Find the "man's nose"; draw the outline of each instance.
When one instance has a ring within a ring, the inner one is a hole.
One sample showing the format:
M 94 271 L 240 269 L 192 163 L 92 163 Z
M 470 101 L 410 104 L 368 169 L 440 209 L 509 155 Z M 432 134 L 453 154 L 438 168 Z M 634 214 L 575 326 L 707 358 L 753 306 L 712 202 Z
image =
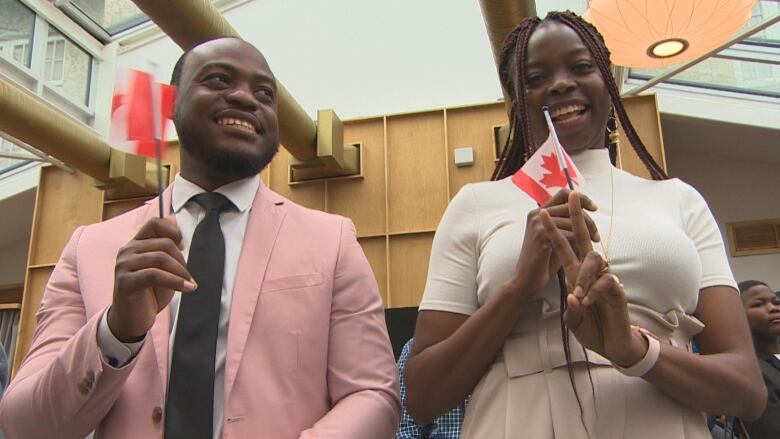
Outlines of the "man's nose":
M 247 89 L 243 87 L 236 87 L 229 93 L 226 98 L 228 102 L 232 104 L 248 110 L 253 110 L 257 109 L 258 105 L 257 101 L 251 92 Z

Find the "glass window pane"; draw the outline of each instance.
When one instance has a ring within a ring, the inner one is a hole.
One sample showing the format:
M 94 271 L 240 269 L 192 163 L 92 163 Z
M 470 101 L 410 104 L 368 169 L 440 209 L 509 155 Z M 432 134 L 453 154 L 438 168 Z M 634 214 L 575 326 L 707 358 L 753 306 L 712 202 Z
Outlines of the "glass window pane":
M 4 56 L 16 62 L 29 67 L 31 63 L 31 50 L 35 18 L 35 14 L 29 9 L 17 0 L 0 0 L 0 44 L 0 56 Z
M 29 162 L 25 160 L 13 158 L 8 158 L 0 156 L 0 174 L 10 170 Z M 7 153 L 29 155 L 29 153 L 21 148 L 18 147 L 12 143 L 0 137 L 0 153 Z
M 752 15 L 748 26 L 754 25 L 780 13 L 780 2 L 776 1 L 765 1 L 757 2 L 752 11 Z M 776 24 L 755 34 L 745 41 L 761 44 L 775 45 L 780 47 L 780 25 Z
M 749 61 L 714 58 L 710 58 L 676 75 L 665 82 L 688 85 L 771 96 L 780 97 L 780 66 L 773 64 Z M 631 69 L 630 77 L 648 79 L 663 73 L 664 69 Z
M 71 0 L 72 3 L 110 34 L 114 34 L 120 32 L 138 24 L 148 21 L 148 17 L 130 0 Z
M 50 25 L 47 46 L 47 54 L 44 76 L 49 86 L 57 89 L 72 100 L 86 105 L 88 103 L 92 61 L 92 57 L 82 49 L 64 36 L 54 27 Z

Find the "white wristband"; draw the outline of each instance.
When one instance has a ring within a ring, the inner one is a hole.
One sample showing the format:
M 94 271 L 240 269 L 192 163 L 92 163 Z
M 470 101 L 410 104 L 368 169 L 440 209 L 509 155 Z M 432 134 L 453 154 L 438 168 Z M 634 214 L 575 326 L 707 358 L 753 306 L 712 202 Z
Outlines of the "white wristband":
M 644 330 L 639 330 L 640 334 L 648 341 L 648 349 L 644 357 L 632 366 L 624 368 L 613 363 L 613 365 L 618 371 L 627 376 L 636 377 L 642 377 L 652 369 L 656 363 L 660 355 L 660 342 L 654 337 L 647 335 Z

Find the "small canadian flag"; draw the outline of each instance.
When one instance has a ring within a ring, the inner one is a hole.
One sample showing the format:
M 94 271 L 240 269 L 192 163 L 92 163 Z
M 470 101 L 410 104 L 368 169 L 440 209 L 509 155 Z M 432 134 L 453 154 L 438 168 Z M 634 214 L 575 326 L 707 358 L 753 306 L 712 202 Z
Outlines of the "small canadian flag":
M 110 143 L 116 148 L 132 153 L 149 157 L 156 157 L 157 139 L 163 148 L 167 122 L 173 117 L 176 89 L 171 85 L 155 83 L 152 75 L 146 72 L 135 70 L 121 71 L 117 78 L 111 109 L 111 120 Z M 153 91 L 153 82 L 158 89 Z M 152 109 L 157 120 L 153 120 Z
M 548 201 L 554 194 L 560 190 L 568 187 L 567 177 L 558 157 L 563 157 L 573 188 L 580 191 L 584 185 L 584 179 L 572 162 L 565 150 L 557 147 L 553 131 L 550 129 L 550 134 L 546 140 L 528 160 L 512 177 L 513 183 L 541 205 Z

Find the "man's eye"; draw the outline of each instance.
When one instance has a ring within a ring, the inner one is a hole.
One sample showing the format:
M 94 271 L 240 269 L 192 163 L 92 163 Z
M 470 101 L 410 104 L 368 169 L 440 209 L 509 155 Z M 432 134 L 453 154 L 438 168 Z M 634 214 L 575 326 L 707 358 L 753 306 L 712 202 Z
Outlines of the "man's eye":
M 218 74 L 213 74 L 206 77 L 205 80 L 209 82 L 222 83 L 228 84 L 229 80 L 228 76 L 223 74 L 217 73 Z

